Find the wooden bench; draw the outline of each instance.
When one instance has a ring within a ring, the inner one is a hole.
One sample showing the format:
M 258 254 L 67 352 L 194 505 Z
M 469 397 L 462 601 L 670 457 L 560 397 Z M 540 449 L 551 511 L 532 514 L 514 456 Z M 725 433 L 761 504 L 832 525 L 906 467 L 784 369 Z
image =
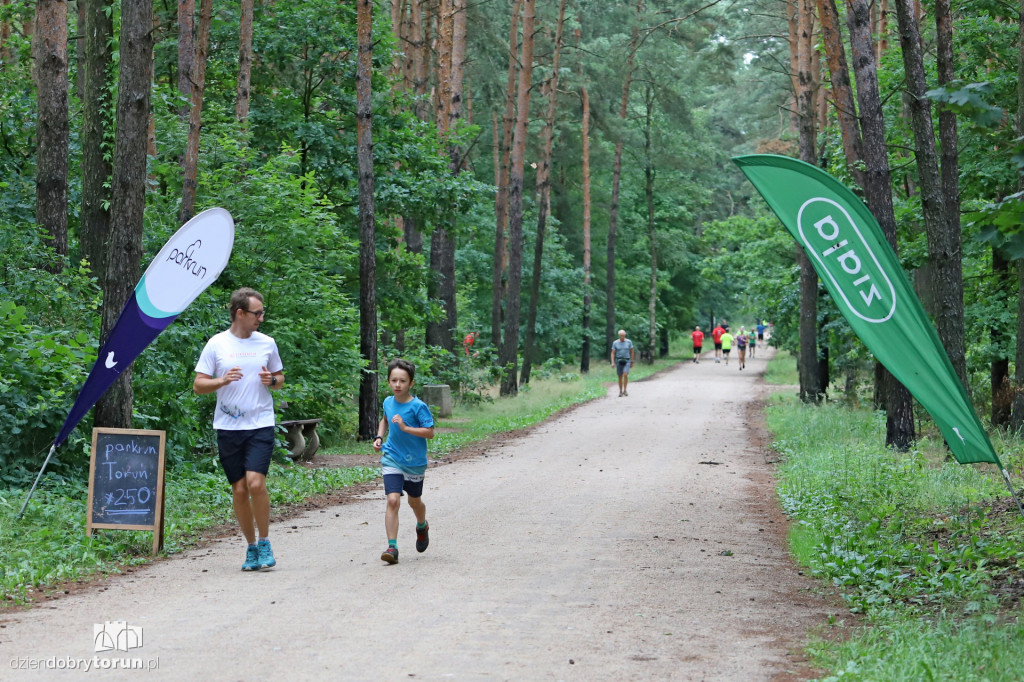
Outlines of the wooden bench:
M 295 460 L 311 461 L 320 446 L 320 441 L 316 428 L 323 419 L 315 419 L 281 421 L 280 425 L 286 429 L 286 438 L 291 458 Z

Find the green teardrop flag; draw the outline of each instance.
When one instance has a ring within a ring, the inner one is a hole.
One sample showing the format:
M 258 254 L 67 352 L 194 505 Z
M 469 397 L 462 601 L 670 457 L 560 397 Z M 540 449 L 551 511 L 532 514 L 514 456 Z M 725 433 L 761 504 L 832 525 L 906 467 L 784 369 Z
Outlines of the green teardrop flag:
M 956 460 L 961 463 L 988 462 L 1003 467 L 937 335 L 890 245 L 870 211 L 848 188 L 817 167 L 795 159 L 772 155 L 749 155 L 733 159 L 804 250 L 841 312 L 868 349 L 909 391 L 926 408 L 938 426 Z

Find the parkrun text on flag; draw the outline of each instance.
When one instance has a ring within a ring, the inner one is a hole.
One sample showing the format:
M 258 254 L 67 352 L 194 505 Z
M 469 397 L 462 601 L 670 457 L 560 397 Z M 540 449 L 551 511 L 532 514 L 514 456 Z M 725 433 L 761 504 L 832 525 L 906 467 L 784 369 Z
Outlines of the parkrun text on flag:
M 934 328 L 914 292 L 896 256 L 870 211 L 848 188 L 817 167 L 795 159 L 772 155 L 749 155 L 733 159 L 803 249 L 843 315 L 866 346 L 929 412 L 959 463 L 989 462 L 1003 468 L 989 439 L 960 382 Z

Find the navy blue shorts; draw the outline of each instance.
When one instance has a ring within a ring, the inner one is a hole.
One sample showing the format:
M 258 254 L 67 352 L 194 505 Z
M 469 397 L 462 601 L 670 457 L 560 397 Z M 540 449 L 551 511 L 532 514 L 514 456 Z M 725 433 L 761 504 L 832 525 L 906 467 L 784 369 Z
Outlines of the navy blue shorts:
M 245 477 L 246 472 L 251 471 L 267 475 L 275 442 L 275 427 L 269 426 L 261 428 L 248 430 L 217 430 L 217 438 L 220 462 L 230 484 L 232 484 Z
M 422 478 L 417 481 L 411 481 L 401 474 L 385 474 L 383 477 L 386 495 L 393 493 L 397 493 L 402 494 L 403 491 L 413 498 L 418 498 L 422 496 L 424 482 Z

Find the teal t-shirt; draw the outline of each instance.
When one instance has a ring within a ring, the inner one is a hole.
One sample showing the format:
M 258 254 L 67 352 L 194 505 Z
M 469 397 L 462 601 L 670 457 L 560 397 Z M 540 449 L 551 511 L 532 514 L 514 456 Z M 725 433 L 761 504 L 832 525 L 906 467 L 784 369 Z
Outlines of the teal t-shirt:
M 421 400 L 415 397 L 405 403 L 398 402 L 392 395 L 382 403 L 388 428 L 387 439 L 383 446 L 382 465 L 397 468 L 410 475 L 423 475 L 427 467 L 427 439 L 409 434 L 401 430 L 391 419 L 396 415 L 400 415 L 407 426 L 415 428 L 434 427 L 434 421 L 428 406 Z

